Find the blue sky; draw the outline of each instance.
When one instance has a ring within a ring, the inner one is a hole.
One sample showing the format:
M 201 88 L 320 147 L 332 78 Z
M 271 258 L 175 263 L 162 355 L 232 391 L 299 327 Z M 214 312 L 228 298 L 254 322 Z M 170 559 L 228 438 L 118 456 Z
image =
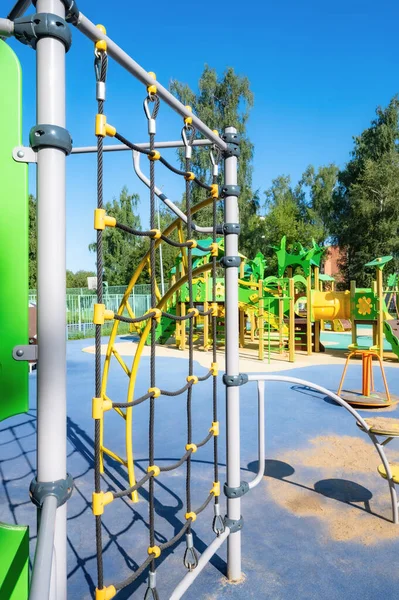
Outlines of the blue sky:
M 111 3 L 106 0 L 79 0 L 79 9 L 95 23 L 103 23 L 112 38 L 147 70 L 155 71 L 159 79 L 166 87 L 171 79 L 178 79 L 195 88 L 206 62 L 221 74 L 228 65 L 249 78 L 255 101 L 248 126 L 248 134 L 255 146 L 253 184 L 263 192 L 277 175 L 288 174 L 295 183 L 309 164 L 345 163 L 352 147 L 352 137 L 368 126 L 377 105 L 385 105 L 399 90 L 399 78 L 397 66 L 397 25 L 399 18 L 399 6 L 394 1 L 340 0 L 330 3 L 310 0 L 278 2 L 257 1 L 247 4 L 233 0 L 226 2 L 206 0 L 196 4 L 181 1 L 125 2 Z M 72 270 L 94 268 L 94 256 L 86 248 L 93 239 L 92 217 L 96 202 L 96 162 L 93 156 L 68 157 L 67 214 L 67 267 Z M 67 124 L 76 145 L 94 145 L 95 85 L 93 66 L 93 44 L 73 29 L 73 45 L 67 56 Z M 147 126 L 142 107 L 145 88 L 111 61 L 108 75 L 106 114 L 119 131 L 134 142 L 147 140 Z M 105 200 L 118 195 L 123 185 L 141 195 L 140 212 L 144 227 L 148 220 L 148 193 L 132 172 L 130 153 L 117 153 L 105 159 Z M 24 79 L 24 143 L 27 143 L 29 129 L 35 122 L 35 52 L 12 41 L 22 63 Z M 158 118 L 158 139 L 179 139 L 182 121 L 164 104 Z M 157 182 L 171 198 L 180 198 L 184 183 L 159 167 Z M 35 191 L 35 174 L 32 166 L 30 182 L 31 192 Z

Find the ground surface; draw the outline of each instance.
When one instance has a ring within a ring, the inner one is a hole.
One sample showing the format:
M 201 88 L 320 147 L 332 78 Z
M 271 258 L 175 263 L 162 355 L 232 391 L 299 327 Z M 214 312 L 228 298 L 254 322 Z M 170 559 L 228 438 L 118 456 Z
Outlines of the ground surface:
M 232 586 L 224 580 L 226 547 L 222 547 L 186 595 L 187 599 L 263 598 L 276 600 L 326 598 L 331 600 L 374 599 L 383 592 L 385 598 L 395 597 L 399 579 L 395 563 L 399 548 L 399 528 L 390 523 L 390 506 L 387 484 L 375 471 L 379 461 L 371 444 L 346 411 L 313 392 L 287 384 L 275 383 L 267 386 L 266 421 L 266 475 L 258 487 L 243 498 L 243 568 L 245 583 Z M 90 504 L 93 485 L 93 422 L 91 418 L 94 358 L 90 352 L 82 352 L 91 342 L 85 341 L 68 342 L 68 467 L 75 479 L 76 488 L 68 506 L 69 599 L 76 600 L 92 598 L 96 580 L 94 525 Z M 0 423 L 0 521 L 31 525 L 32 548 L 35 541 L 35 512 L 28 498 L 28 487 L 35 470 L 35 373 L 31 377 L 31 407 L 29 413 Z M 145 559 L 148 542 L 146 490 L 141 490 L 139 504 L 119 500 L 106 507 L 103 521 L 105 580 L 107 585 L 122 580 Z M 156 403 L 156 455 L 158 462 L 172 462 L 182 456 L 185 440 L 185 397 L 161 398 Z M 183 468 L 157 479 L 156 529 L 159 542 L 171 537 L 181 528 L 184 517 L 185 472 Z M 257 446 L 256 435 L 257 401 L 255 383 L 241 387 L 242 479 L 252 479 L 257 469 Z M 336 391 L 342 369 L 342 358 L 320 355 L 313 358 L 314 366 L 304 356 L 290 368 L 288 375 L 305 378 Z M 184 542 L 160 557 L 158 573 L 160 600 L 166 600 L 185 572 L 182 564 Z M 164 350 L 157 361 L 157 383 L 160 387 L 176 389 L 185 378 L 187 367 L 185 356 L 182 352 Z M 212 484 L 211 446 L 198 449 L 193 461 L 193 505 L 200 506 Z M 194 439 L 204 438 L 211 422 L 211 380 L 196 386 L 194 396 Z M 148 404 L 144 403 L 134 409 L 134 447 L 139 473 L 147 467 Z M 105 441 L 115 451 L 123 455 L 124 438 L 123 422 L 119 415 L 107 413 Z M 212 506 L 195 523 L 195 545 L 200 553 L 211 540 Z M 125 471 L 110 459 L 102 489 L 126 487 Z M 127 377 L 116 363 L 111 370 L 111 397 L 124 402 Z M 225 481 L 224 386 L 219 380 L 221 433 L 220 440 L 220 481 Z M 118 600 L 143 597 L 147 580 L 143 577 L 116 596 Z M 143 356 L 136 392 L 139 396 L 148 388 L 149 356 Z M 211 361 L 210 353 L 195 353 L 195 373 L 205 374 Z M 392 393 L 399 393 L 398 372 L 393 362 L 385 369 Z M 359 388 L 361 372 L 359 363 L 348 370 L 347 387 Z M 385 411 L 360 411 L 363 416 L 399 417 L 399 408 Z M 252 360 L 242 362 L 241 371 L 262 371 L 260 362 Z M 276 362 L 265 369 L 283 374 L 288 364 Z M 389 458 L 398 460 L 399 442 L 388 447 Z M 132 343 L 122 339 L 119 352 L 126 354 Z M 376 375 L 377 389 L 381 389 L 381 378 Z

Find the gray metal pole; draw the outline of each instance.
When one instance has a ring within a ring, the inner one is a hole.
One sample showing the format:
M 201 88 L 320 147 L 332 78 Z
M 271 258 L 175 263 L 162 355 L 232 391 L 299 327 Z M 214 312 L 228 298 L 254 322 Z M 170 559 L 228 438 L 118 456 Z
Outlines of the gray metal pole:
M 66 478 L 66 267 L 65 210 L 65 152 L 54 148 L 43 148 L 38 151 L 37 164 L 38 236 L 38 348 L 37 413 L 37 478 L 39 482 L 48 482 Z M 37 123 L 65 127 L 65 48 L 63 42 L 47 36 L 37 41 Z M 52 574 L 56 579 L 56 600 L 66 600 L 66 503 L 57 510 L 56 517 L 53 567 L 56 563 L 56 572 Z M 37 13 L 49 12 L 65 17 L 64 4 L 59 0 L 37 0 Z
M 187 573 L 187 575 L 181 580 L 172 593 L 169 600 L 180 600 L 184 594 L 195 580 L 200 574 L 229 535 L 230 531 L 228 527 L 226 527 L 224 532 L 219 536 L 215 538 L 202 554 L 195 569 Z
M 53 552 L 55 528 L 55 523 L 57 507 L 57 498 L 54 496 L 47 496 L 44 500 L 41 510 L 40 521 L 40 527 L 37 538 L 36 548 L 30 588 L 29 600 L 47 600 L 49 597 L 51 580 Z
M 9 13 L 7 18 L 11 20 L 13 20 L 21 16 L 23 16 L 26 11 L 27 11 L 31 4 L 31 0 L 18 0 L 15 4 L 14 6 Z
M 13 34 L 14 30 L 14 25 L 13 21 L 4 18 L 0 18 L 0 38 L 3 39 L 9 37 Z
M 154 79 L 136 62 L 111 39 L 105 35 L 84 15 L 80 12 L 77 28 L 85 35 L 94 42 L 102 39 L 107 41 L 107 53 L 111 57 L 141 82 L 147 86 L 154 84 Z M 174 110 L 183 117 L 192 117 L 194 127 L 221 149 L 224 150 L 228 147 L 225 142 L 200 120 L 197 116 L 192 113 L 176 98 L 164 87 L 157 81 L 156 83 L 158 96 L 163 100 Z
M 239 337 L 238 324 L 239 320 L 238 307 L 238 267 L 230 267 L 225 269 L 225 301 L 226 313 L 225 320 L 226 342 L 226 375 L 239 376 Z M 240 487 L 240 422 L 239 387 L 226 387 L 227 483 L 228 487 Z M 234 581 L 241 579 L 241 531 L 229 534 L 228 541 L 227 564 L 227 575 L 229 580 Z M 238 202 L 236 196 L 227 196 L 225 200 L 224 223 L 239 223 Z M 225 185 L 237 185 L 237 159 L 234 155 L 225 159 Z M 227 519 L 239 520 L 241 516 L 241 498 L 227 499 Z M 225 234 L 225 256 L 238 256 L 238 235 L 234 233 Z M 236 133 L 236 129 L 232 127 L 227 127 L 225 133 Z
M 158 149 L 178 148 L 184 146 L 184 142 L 180 139 L 175 141 L 163 141 L 155 142 L 154 147 Z M 129 147 L 123 144 L 110 144 L 104 145 L 103 152 L 123 151 L 133 151 Z M 71 153 L 74 154 L 97 153 L 97 146 L 84 146 L 82 147 L 74 147 Z M 193 146 L 208 146 L 214 144 L 210 140 L 204 139 L 193 140 Z M 145 149 L 149 149 L 149 142 L 142 143 L 135 143 L 136 146 Z M 2 21 L 0 18 L 0 26 Z

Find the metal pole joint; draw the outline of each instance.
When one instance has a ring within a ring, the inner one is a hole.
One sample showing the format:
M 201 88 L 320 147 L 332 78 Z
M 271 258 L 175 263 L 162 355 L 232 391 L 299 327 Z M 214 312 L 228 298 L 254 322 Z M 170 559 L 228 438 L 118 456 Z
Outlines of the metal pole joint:
M 239 135 L 235 132 L 224 132 L 221 137 L 226 143 L 227 147 L 223 151 L 225 159 L 232 156 L 239 157 L 240 155 L 240 149 L 239 145 L 240 143 L 240 139 Z
M 241 373 L 237 375 L 232 375 L 224 374 L 222 380 L 226 387 L 236 387 L 241 386 L 247 383 L 248 381 L 248 375 L 243 373 Z
M 228 196 L 233 196 L 238 197 L 240 194 L 240 186 L 236 185 L 231 185 L 225 184 L 221 189 L 220 198 L 224 198 Z
M 33 478 L 30 485 L 29 492 L 31 500 L 37 507 L 41 508 L 46 497 L 53 496 L 57 498 L 57 507 L 59 507 L 66 503 L 72 494 L 73 488 L 73 477 L 68 473 L 66 478 L 54 481 L 46 482 L 38 482 L 36 478 Z
M 64 44 L 66 53 L 70 49 L 72 42 L 72 35 L 67 23 L 62 17 L 51 13 L 36 13 L 36 14 L 20 17 L 14 20 L 14 37 L 22 43 L 36 49 L 37 42 L 41 39 L 48 37 L 54 38 L 60 41 Z
M 233 498 L 238 498 L 243 496 L 249 491 L 250 487 L 249 488 L 249 483 L 245 481 L 241 481 L 240 486 L 236 487 L 231 487 L 230 485 L 229 487 L 227 483 L 224 484 L 224 493 L 226 497 L 230 499 Z
M 241 515 L 240 519 L 234 520 L 236 519 L 231 519 L 226 516 L 225 515 L 224 522 L 225 528 L 227 528 L 230 530 L 230 534 L 235 533 L 242 530 L 244 523 L 243 517 Z
M 228 268 L 239 268 L 241 263 L 241 258 L 238 256 L 225 256 L 220 259 L 220 264 L 223 268 L 227 269 Z
M 43 148 L 55 148 L 64 151 L 66 155 L 71 154 L 73 142 L 70 134 L 68 130 L 62 127 L 56 125 L 42 124 L 38 124 L 31 128 L 29 136 L 30 147 L 36 152 Z
M 75 0 L 61 0 L 61 1 L 65 8 L 65 20 L 69 23 L 74 24 L 72 25 L 77 25 L 79 18 L 80 12 L 76 3 Z M 36 7 L 37 0 L 32 0 L 32 4 Z

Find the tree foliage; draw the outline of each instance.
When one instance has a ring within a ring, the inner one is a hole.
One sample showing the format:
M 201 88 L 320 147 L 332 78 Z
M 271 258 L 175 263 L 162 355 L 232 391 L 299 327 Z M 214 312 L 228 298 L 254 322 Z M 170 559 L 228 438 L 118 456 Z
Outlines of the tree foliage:
M 368 128 L 359 136 L 354 138 L 354 146 L 351 159 L 338 174 L 338 186 L 332 196 L 332 203 L 329 216 L 330 224 L 330 232 L 337 244 L 346 251 L 342 266 L 347 282 L 351 279 L 356 279 L 359 285 L 369 285 L 374 274 L 369 270 L 364 270 L 364 264 L 375 257 L 392 254 L 395 260 L 387 265 L 387 272 L 397 270 L 399 266 L 399 241 L 398 237 L 399 219 L 399 156 L 398 151 L 399 129 L 398 125 L 399 109 L 399 100 L 395 96 L 386 108 L 377 108 L 376 117 Z
M 135 269 L 139 263 L 148 246 L 148 240 L 130 234 L 117 228 L 106 228 L 103 233 L 103 251 L 104 279 L 111 285 L 124 285 L 128 283 Z M 136 229 L 141 229 L 141 223 L 139 215 L 137 213 L 139 198 L 138 194 L 130 194 L 126 186 L 122 190 L 118 199 L 114 198 L 112 202 L 108 202 L 104 207 L 108 215 L 115 217 L 118 222 Z M 96 241 L 88 246 L 91 251 L 95 252 L 97 248 Z
M 240 158 L 238 164 L 238 184 L 241 189 L 239 200 L 240 219 L 245 222 L 250 216 L 255 214 L 258 208 L 258 195 L 253 193 L 252 186 L 252 170 L 253 146 L 247 135 L 247 124 L 250 112 L 253 105 L 253 97 L 248 78 L 236 74 L 233 68 L 228 68 L 221 77 L 217 74 L 216 70 L 206 65 L 200 78 L 197 91 L 193 91 L 188 85 L 177 81 L 171 81 L 171 91 L 186 105 L 190 105 L 196 115 L 206 123 L 211 129 L 216 129 L 221 134 L 227 126 L 231 126 L 236 128 L 240 136 Z M 209 155 L 203 148 L 193 148 L 192 169 L 199 178 L 210 182 L 211 167 Z M 199 212 L 196 221 L 202 225 L 211 223 L 211 208 Z M 207 192 L 193 185 L 193 201 L 197 203 L 207 197 Z M 240 243 L 244 252 L 251 247 L 250 235 L 244 230 L 240 239 Z M 184 169 L 184 152 L 179 153 L 182 166 Z M 223 179 L 223 166 L 220 162 L 221 182 Z
M 75 273 L 67 269 L 66 274 L 66 288 L 87 288 L 87 278 L 92 277 L 97 274 L 93 271 L 80 270 Z

